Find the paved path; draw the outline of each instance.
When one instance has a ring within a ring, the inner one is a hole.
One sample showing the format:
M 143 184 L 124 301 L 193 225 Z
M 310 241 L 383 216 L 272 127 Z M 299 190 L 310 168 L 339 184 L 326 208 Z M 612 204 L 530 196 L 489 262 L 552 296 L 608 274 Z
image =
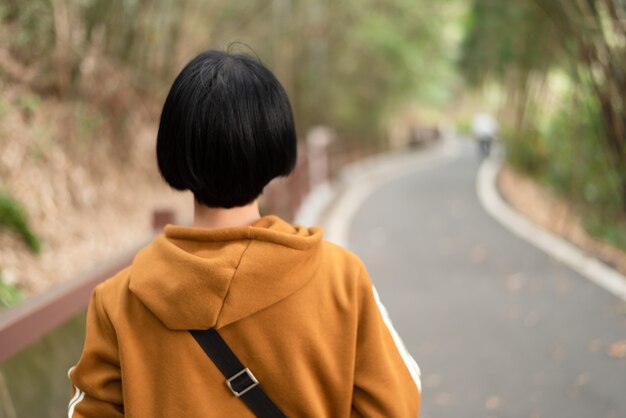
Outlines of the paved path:
M 367 197 L 352 218 L 348 234 L 349 247 L 363 258 L 400 335 L 422 369 L 423 393 L 422 418 L 480 418 L 484 417 L 581 418 L 626 417 L 626 359 L 610 357 L 611 344 L 626 338 L 626 304 L 510 233 L 485 213 L 475 195 L 475 177 L 479 163 L 474 149 L 466 143 L 457 156 L 383 184 Z

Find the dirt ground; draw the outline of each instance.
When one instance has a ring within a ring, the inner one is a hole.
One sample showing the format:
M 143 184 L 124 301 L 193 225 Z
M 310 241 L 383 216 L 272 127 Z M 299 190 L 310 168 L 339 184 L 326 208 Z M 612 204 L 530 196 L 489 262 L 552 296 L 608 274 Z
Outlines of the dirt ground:
M 31 225 L 42 244 L 41 255 L 34 255 L 16 234 L 4 229 L 0 230 L 0 270 L 5 281 L 16 285 L 29 296 L 41 293 L 52 286 L 72 278 L 100 263 L 123 253 L 150 237 L 152 230 L 152 213 L 154 209 L 167 208 L 175 210 L 180 223 L 192 217 L 192 195 L 172 191 L 162 182 L 157 170 L 154 151 L 158 119 L 153 113 L 141 108 L 125 121 L 128 138 L 115 138 L 116 131 L 100 118 L 96 110 L 71 102 L 50 98 L 37 102 L 36 97 L 19 86 L 3 85 L 3 110 L 0 115 L 0 189 L 18 200 L 24 207 Z
M 530 178 L 515 171 L 505 165 L 499 176 L 498 183 L 501 194 L 513 207 L 539 225 L 563 237 L 583 249 L 595 255 L 601 260 L 626 275 L 626 253 L 610 245 L 589 236 L 581 226 L 581 218 L 575 207 L 551 193 L 548 189 L 538 184 Z

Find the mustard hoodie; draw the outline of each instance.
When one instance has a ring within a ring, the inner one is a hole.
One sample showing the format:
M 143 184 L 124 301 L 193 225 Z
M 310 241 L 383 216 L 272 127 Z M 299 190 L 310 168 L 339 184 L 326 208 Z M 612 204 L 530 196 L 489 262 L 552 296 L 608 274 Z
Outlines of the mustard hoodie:
M 253 417 L 247 406 L 228 389 L 223 376 L 187 330 L 216 327 L 244 365 L 250 368 L 270 397 L 288 417 L 417 417 L 420 403 L 419 371 L 390 326 L 363 264 L 356 256 L 344 249 L 322 240 L 322 229 L 291 225 L 274 216 L 265 216 L 251 226 L 210 229 L 168 225 L 154 241 L 137 254 L 132 265 L 95 288 L 88 310 L 86 339 L 81 359 L 69 372 L 73 392 L 68 411 L 68 417 L 106 418 L 111 417 Z

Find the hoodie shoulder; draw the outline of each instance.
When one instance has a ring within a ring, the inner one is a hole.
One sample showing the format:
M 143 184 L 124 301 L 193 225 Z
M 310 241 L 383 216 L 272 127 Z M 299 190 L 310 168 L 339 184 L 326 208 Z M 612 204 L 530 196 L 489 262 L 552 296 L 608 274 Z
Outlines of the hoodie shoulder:
M 371 282 L 365 265 L 358 255 L 343 247 L 327 241 L 322 241 L 322 245 L 324 257 L 324 262 L 326 265 L 334 287 L 338 291 L 345 292 L 348 294 L 356 295 L 365 287 L 371 287 Z
M 119 306 L 120 302 L 129 291 L 129 279 L 132 266 L 127 266 L 109 278 L 99 284 L 95 287 L 94 292 L 99 298 L 101 302 L 101 305 L 107 315 L 112 320 L 111 316 L 114 307 Z
M 365 269 L 364 262 L 360 258 L 360 257 L 351 251 L 341 246 L 336 244 L 329 241 L 323 240 L 322 244 L 324 251 L 328 256 L 338 263 L 347 267 L 351 267 L 357 270 Z

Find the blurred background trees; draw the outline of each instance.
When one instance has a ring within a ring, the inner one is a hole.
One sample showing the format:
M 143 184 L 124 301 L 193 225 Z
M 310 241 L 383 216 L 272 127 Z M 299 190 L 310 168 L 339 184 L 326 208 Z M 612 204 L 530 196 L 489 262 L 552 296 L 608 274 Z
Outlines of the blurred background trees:
M 585 211 L 587 229 L 626 248 L 626 117 L 624 100 L 626 95 L 626 3 L 621 0 L 522 0 L 514 2 L 501 2 L 497 0 L 474 0 L 467 17 L 466 32 L 459 60 L 460 69 L 469 85 L 500 93 L 497 106 L 500 110 L 500 117 L 505 123 L 503 135 L 506 144 L 507 158 L 514 166 L 549 184 L 552 188 Z
M 453 78 L 454 39 L 447 33 L 454 28 L 460 7 L 455 1 L 437 2 L 398 0 L 382 2 L 374 0 L 355 1 L 258 0 L 247 2 L 184 0 L 130 0 L 121 2 L 105 0 L 6 0 L 0 10 L 4 38 L 8 43 L 8 50 L 2 51 L 2 70 L 14 79 L 28 83 L 38 93 L 65 96 L 83 95 L 96 87 L 97 77 L 89 77 L 93 72 L 102 75 L 103 66 L 130 73 L 133 88 L 149 92 L 158 104 L 176 72 L 195 54 L 206 48 L 227 48 L 234 40 L 246 45 L 233 45 L 233 49 L 256 54 L 273 69 L 291 95 L 300 133 L 317 124 L 328 124 L 344 134 L 380 138 L 381 122 L 398 104 L 417 96 L 425 100 L 442 102 L 447 96 L 441 83 L 447 83 Z
M 2 0 L 0 8 L 0 187 L 11 201 L 24 208 L 24 223 L 41 244 L 41 255 L 28 249 L 23 239 L 0 218 L 0 282 L 14 284 L 30 295 L 92 266 L 101 257 L 110 257 L 123 244 L 111 245 L 117 239 L 137 240 L 151 230 L 148 217 L 140 211 L 167 205 L 185 218 L 189 202 L 165 192 L 154 162 L 154 144 L 161 107 L 171 83 L 184 64 L 201 51 L 210 48 L 255 54 L 274 71 L 288 92 L 295 113 L 298 136 L 303 142 L 312 126 L 326 125 L 336 133 L 332 154 L 342 161 L 386 146 L 391 125 L 397 125 L 405 108 L 436 109 L 418 114 L 432 125 L 459 84 L 454 62 L 462 33 L 459 23 L 466 6 L 463 0 L 448 0 L 435 3 L 424 0 L 344 0 L 254 0 L 246 2 L 219 0 Z M 79 250 L 90 253 L 80 257 Z
M 585 227 L 589 232 L 626 250 L 626 0 L 269 0 L 1 0 L 0 5 L 0 310 L 83 272 L 133 246 L 153 230 L 148 219 L 153 208 L 166 206 L 182 214 L 192 203 L 166 191 L 154 164 L 154 144 L 160 111 L 169 86 L 184 64 L 203 49 L 216 48 L 255 54 L 277 74 L 291 98 L 300 140 L 315 126 L 324 125 L 335 131 L 337 149 L 374 148 L 414 128 L 431 127 L 454 120 L 461 127 L 479 110 L 495 113 L 500 123 L 507 163 L 556 191 L 573 208 L 582 210 Z M 2 372 L 12 377 L 11 384 L 26 389 L 14 401 L 33 410 L 24 416 L 59 416 L 65 409 L 68 393 L 58 383 L 80 351 L 84 317 L 73 318 L 55 338 L 46 339 L 34 349 L 33 374 L 51 377 L 33 379 L 14 363 L 0 371 L 0 393 L 3 385 Z
M 137 170 L 151 166 L 151 143 L 137 138 L 154 139 L 160 108 L 174 76 L 189 59 L 207 47 L 254 53 L 275 72 L 288 91 L 294 110 L 300 139 L 316 125 L 331 126 L 339 142 L 364 147 L 387 142 L 393 127 L 402 123 L 435 125 L 450 117 L 460 120 L 481 109 L 498 113 L 508 162 L 547 184 L 573 204 L 584 208 L 587 229 L 626 248 L 626 123 L 624 105 L 626 86 L 626 7 L 623 0 L 443 0 L 435 2 L 423 0 L 255 0 L 247 2 L 187 0 L 4 0 L 0 5 L 0 154 L 0 187 L 22 203 L 31 216 L 38 210 L 41 221 L 67 210 L 70 205 L 79 210 L 96 207 L 101 200 L 111 201 L 116 186 L 101 187 L 97 179 L 111 180 L 111 171 L 122 168 L 135 180 L 141 177 Z M 35 165 L 15 162 L 24 153 L 50 173 L 51 190 L 30 192 L 24 178 Z M 69 202 L 67 207 L 57 201 L 62 198 Z M 10 140 L 21 145 L 8 147 Z

